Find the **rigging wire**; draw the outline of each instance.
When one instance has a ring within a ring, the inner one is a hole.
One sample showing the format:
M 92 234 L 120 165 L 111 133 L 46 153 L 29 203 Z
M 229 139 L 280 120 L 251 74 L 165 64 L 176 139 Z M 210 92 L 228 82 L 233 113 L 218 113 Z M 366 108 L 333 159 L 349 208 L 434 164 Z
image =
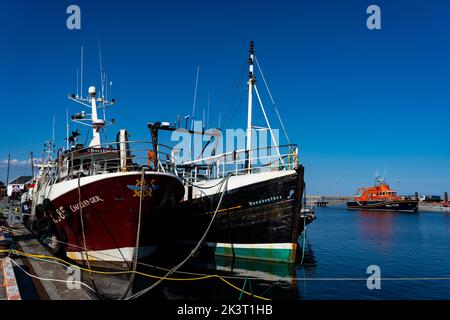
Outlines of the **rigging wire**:
M 47 281 L 60 282 L 68 284 L 79 284 L 84 286 L 90 290 L 94 293 L 97 293 L 96 290 L 95 290 L 88 285 L 83 282 L 75 280 L 65 280 L 49 278 L 45 278 L 33 275 L 34 274 L 31 274 L 22 268 L 17 262 L 10 258 L 10 261 L 16 265 L 19 269 L 27 275 L 33 278 L 43 281 Z
M 170 269 L 158 266 L 153 265 L 139 261 L 138 260 L 137 264 L 145 267 L 162 270 L 163 271 L 169 271 Z M 176 273 L 189 275 L 194 276 L 208 276 L 211 274 L 207 274 L 195 272 L 180 271 L 176 271 Z M 13 232 L 19 235 L 24 235 L 28 234 L 28 233 L 15 229 L 2 226 L 2 228 L 8 232 Z M 80 249 L 84 249 L 83 247 L 68 243 L 60 240 L 54 239 L 53 241 L 75 248 Z M 246 277 L 242 276 L 237 276 L 225 275 L 220 277 L 231 279 L 240 280 L 245 280 Z M 51 263 L 54 263 L 64 265 L 60 262 L 54 262 L 38 258 L 33 258 L 35 259 Z M 280 279 L 286 280 L 290 280 L 292 278 L 284 277 L 277 277 Z M 255 279 L 270 281 L 273 281 L 270 279 L 264 279 L 259 277 Z M 115 257 L 114 255 L 103 253 L 103 255 L 111 257 Z M 108 262 L 108 261 L 100 258 L 96 258 L 103 262 Z M 70 265 L 72 264 L 69 261 L 61 260 Z M 78 268 L 80 266 L 73 265 Z M 139 274 L 139 271 L 134 273 Z M 19 252 L 13 252 L 17 254 Z M 52 256 L 48 258 L 53 258 Z M 173 279 L 168 279 L 171 280 Z
M 223 97 L 221 98 L 214 109 L 213 115 L 214 114 L 218 114 L 219 112 L 222 108 L 225 103 L 226 99 L 230 94 L 237 86 L 243 79 L 246 73 L 245 71 L 247 62 L 245 62 L 239 66 L 237 75 L 235 79 L 227 90 Z M 234 96 L 232 100 L 236 100 Z M 220 127 L 220 123 L 219 123 L 217 127 Z
M 290 141 L 289 137 L 285 128 L 284 124 L 278 111 L 278 109 L 274 100 L 267 82 L 265 78 L 264 74 L 256 56 L 255 57 L 255 61 L 258 68 L 260 72 L 264 83 L 267 90 L 273 106 L 275 110 L 281 125 L 284 132 L 289 145 L 291 144 Z
M 125 298 L 128 294 L 134 282 L 135 278 L 135 272 L 137 268 L 137 264 L 139 249 L 141 229 L 142 213 L 142 203 L 144 191 L 145 179 L 145 168 L 144 166 L 142 167 L 141 180 L 139 202 L 138 225 L 136 235 L 135 247 L 133 259 L 133 265 L 132 270 L 134 271 L 131 276 L 128 283 L 127 287 L 121 298 L 121 300 Z
M 227 193 L 228 181 L 231 176 L 231 174 L 223 179 L 223 184 L 219 188 L 219 193 L 224 185 L 224 188 L 221 193 L 221 197 L 220 198 L 215 212 L 205 232 L 202 237 L 199 241 L 196 246 L 186 258 L 172 269 L 163 277 L 155 283 L 149 287 L 127 298 L 126 300 L 134 299 L 139 297 L 146 293 L 147 293 L 157 286 L 168 277 L 169 277 L 176 271 L 186 263 L 198 250 L 202 244 L 210 230 L 214 221 L 223 199 L 224 194 Z M 227 280 L 222 280 L 225 281 Z
M 89 276 L 97 294 L 101 296 L 101 293 L 99 292 L 94 280 L 93 275 L 91 271 L 92 270 L 89 259 L 86 241 L 84 223 L 82 207 L 81 202 L 81 185 L 80 181 L 81 177 L 81 173 L 78 173 L 78 182 L 77 186 L 78 190 L 79 211 L 80 217 L 81 227 L 83 242 L 87 265 L 89 270 Z

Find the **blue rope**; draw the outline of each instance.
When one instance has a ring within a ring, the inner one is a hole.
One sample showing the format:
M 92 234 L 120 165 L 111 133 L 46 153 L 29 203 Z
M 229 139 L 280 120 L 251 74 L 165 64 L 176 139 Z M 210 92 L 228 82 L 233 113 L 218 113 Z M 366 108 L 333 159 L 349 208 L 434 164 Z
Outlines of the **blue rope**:
M 304 220 L 304 228 L 302 232 L 302 256 L 300 264 L 303 264 L 305 251 L 306 235 L 306 228 L 307 230 L 306 221 L 306 215 L 303 220 Z
M 249 277 L 246 277 L 242 288 L 241 291 L 240 295 L 238 300 L 240 301 L 242 299 L 245 288 L 248 278 Z

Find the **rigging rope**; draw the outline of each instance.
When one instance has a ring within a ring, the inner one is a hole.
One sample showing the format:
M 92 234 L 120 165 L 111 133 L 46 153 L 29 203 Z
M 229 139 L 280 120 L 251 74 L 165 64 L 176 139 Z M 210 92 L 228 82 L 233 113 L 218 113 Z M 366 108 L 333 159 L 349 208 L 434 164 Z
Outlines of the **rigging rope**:
M 304 226 L 303 226 L 304 228 L 302 232 L 302 256 L 300 264 L 303 264 L 305 251 L 306 233 L 306 227 L 307 229 L 306 222 L 306 216 L 307 215 L 303 216 Z
M 126 289 L 121 298 L 120 297 L 121 300 L 125 298 L 128 294 L 134 282 L 135 278 L 135 272 L 137 268 L 137 263 L 139 250 L 140 238 L 141 225 L 142 213 L 142 201 L 144 192 L 145 178 L 145 168 L 143 165 L 142 169 L 141 178 L 141 184 L 139 200 L 139 205 L 138 222 L 136 236 L 135 247 L 133 259 L 133 265 L 132 269 L 134 272 L 132 273 Z
M 277 108 L 274 100 L 270 91 L 268 84 L 266 80 L 263 72 L 255 55 L 255 61 L 258 68 L 260 72 L 264 83 L 267 90 L 273 106 L 275 110 L 281 125 L 284 132 L 289 145 L 291 144 L 290 141 L 289 137 L 286 130 L 283 122 Z
M 83 213 L 82 209 L 81 198 L 81 185 L 80 181 L 81 177 L 81 173 L 78 173 L 77 186 L 78 191 L 79 209 L 80 218 L 82 234 L 84 249 L 86 257 L 86 260 L 89 271 L 89 276 L 97 294 L 101 295 L 97 288 L 97 287 L 93 278 L 92 270 L 89 259 L 86 241 L 84 225 Z
M 219 187 L 219 191 L 225 186 L 222 191 L 220 199 L 215 212 L 206 230 L 194 249 L 191 252 L 184 260 L 169 271 L 165 276 L 160 279 L 155 283 L 149 287 L 133 295 L 126 299 L 127 300 L 133 299 L 137 298 L 150 291 L 157 286 L 168 277 L 178 270 L 181 267 L 197 252 L 207 235 L 214 221 L 218 211 L 222 202 L 223 197 L 226 191 L 227 191 L 228 181 L 231 176 L 231 174 L 223 179 L 223 184 Z
M 59 264 L 65 266 L 72 266 L 77 268 L 83 271 L 89 272 L 89 270 L 59 258 L 52 256 L 41 255 L 35 254 L 31 254 L 15 250 L 10 249 L 8 250 L 0 250 L 0 253 L 14 254 L 42 261 L 49 263 L 53 263 L 51 260 L 59 261 Z M 241 289 L 230 282 L 224 279 L 224 277 L 217 275 L 203 275 L 198 277 L 188 278 L 165 278 L 165 280 L 174 281 L 195 281 L 216 278 L 220 280 L 235 289 L 241 292 Z M 126 271 L 102 271 L 92 270 L 91 272 L 104 275 L 120 275 L 132 273 L 133 271 L 130 270 Z M 155 279 L 162 279 L 162 277 L 141 272 L 137 271 L 133 273 L 135 273 L 142 276 Z M 244 294 L 263 300 L 268 301 L 272 299 L 256 295 L 246 291 L 243 291 Z M 56 281 L 58 279 L 51 279 Z

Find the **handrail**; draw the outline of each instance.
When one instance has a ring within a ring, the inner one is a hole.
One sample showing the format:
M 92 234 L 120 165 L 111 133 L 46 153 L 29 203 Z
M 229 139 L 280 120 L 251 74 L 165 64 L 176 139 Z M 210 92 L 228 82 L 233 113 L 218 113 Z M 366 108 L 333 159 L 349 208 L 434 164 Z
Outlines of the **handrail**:
M 296 168 L 298 159 L 297 148 L 295 144 L 282 145 L 277 148 L 286 150 L 279 155 L 271 154 L 271 150 L 276 148 L 271 146 L 256 148 L 252 149 L 252 158 L 246 158 L 247 150 L 237 150 L 178 164 L 170 146 L 159 144 L 158 148 L 157 161 L 153 161 L 155 166 L 150 170 L 161 172 L 169 172 L 181 177 L 188 178 L 194 181 L 211 178 L 220 178 L 232 173 L 238 175 L 253 172 L 288 170 Z M 53 181 L 61 181 L 75 178 L 80 173 L 86 176 L 108 173 L 138 171 L 141 166 L 149 164 L 151 160 L 148 155 L 148 151 L 153 149 L 153 145 L 150 141 L 137 140 L 122 142 L 111 142 L 98 145 L 63 151 L 47 170 Z M 245 166 L 249 160 L 253 164 L 250 170 Z M 258 151 L 267 150 L 263 155 Z
M 108 173 L 134 171 L 139 171 L 139 168 L 148 164 L 149 160 L 148 151 L 152 149 L 152 143 L 147 141 L 137 140 L 135 141 L 109 142 L 104 144 L 67 150 L 60 154 L 58 158 L 54 160 L 48 170 L 49 174 L 57 181 L 72 179 L 81 173 L 86 176 Z M 163 167 L 158 166 L 152 170 L 156 171 L 166 171 Z
M 242 149 L 240 150 L 230 151 L 228 152 L 212 156 L 198 159 L 190 161 L 184 162 L 185 165 L 192 164 L 200 162 L 210 161 L 216 159 L 224 157 L 227 157 L 231 155 L 239 155 L 244 154 L 244 155 L 250 150 Z M 270 150 L 274 149 L 278 149 L 286 147 L 294 148 L 299 147 L 295 144 L 289 144 L 287 145 L 283 145 L 276 147 L 273 146 L 269 147 L 263 147 L 251 149 L 250 151 Z M 257 159 L 258 157 L 254 158 L 251 158 L 251 160 Z M 277 155 L 274 155 L 270 157 L 274 157 Z M 277 157 L 280 158 L 280 156 Z
M 249 159 L 241 156 L 243 154 L 247 155 L 246 150 L 237 150 L 192 161 L 188 161 L 175 165 L 174 172 L 179 173 L 186 179 L 193 181 L 222 178 L 231 173 L 237 175 L 269 171 L 294 170 L 298 165 L 298 157 L 296 145 L 283 145 L 278 148 L 288 148 L 288 153 L 279 154 L 275 155 L 268 152 L 262 156 L 255 152 L 251 153 L 256 156 Z M 266 147 L 264 148 L 256 148 L 253 150 L 269 150 L 275 147 Z M 248 161 L 252 162 L 252 165 L 249 169 L 246 165 Z M 266 160 L 267 163 L 261 163 Z

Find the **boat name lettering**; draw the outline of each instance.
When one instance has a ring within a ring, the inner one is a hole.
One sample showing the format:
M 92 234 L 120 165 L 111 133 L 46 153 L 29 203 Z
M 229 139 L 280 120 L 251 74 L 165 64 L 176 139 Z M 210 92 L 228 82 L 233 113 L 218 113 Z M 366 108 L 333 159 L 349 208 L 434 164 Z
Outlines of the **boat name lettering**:
M 102 148 L 89 148 L 87 151 L 87 152 L 92 153 L 119 153 L 119 150 L 110 149 Z
M 98 196 L 93 196 L 95 197 L 92 197 L 87 200 L 82 200 L 81 203 L 81 208 L 84 208 L 92 204 L 98 203 L 99 202 L 103 202 L 104 200 Z M 80 210 L 80 203 L 78 203 L 70 206 L 70 210 L 74 213 Z
M 263 204 L 272 202 L 273 201 L 281 200 L 282 199 L 281 195 L 277 196 L 273 196 L 268 198 L 255 201 L 251 201 L 247 203 L 251 206 Z
M 67 218 L 65 217 L 68 217 L 70 213 L 69 214 L 63 206 L 62 206 L 56 209 L 55 210 L 57 217 L 55 218 L 53 213 L 51 214 L 50 215 L 50 216 L 55 224 L 56 224 Z

